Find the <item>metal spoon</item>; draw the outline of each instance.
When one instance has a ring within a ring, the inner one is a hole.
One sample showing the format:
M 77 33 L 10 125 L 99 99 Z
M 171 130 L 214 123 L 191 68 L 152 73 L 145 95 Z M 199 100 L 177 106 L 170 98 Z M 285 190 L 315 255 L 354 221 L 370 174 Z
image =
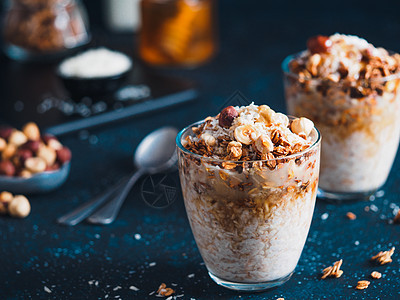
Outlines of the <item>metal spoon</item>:
M 151 133 L 143 139 L 136 149 L 134 157 L 134 164 L 138 170 L 126 181 L 120 182 L 114 187 L 108 190 L 103 194 L 77 208 L 76 210 L 58 219 L 58 222 L 67 225 L 75 225 L 90 215 L 94 210 L 111 197 L 111 200 L 87 219 L 90 223 L 97 224 L 109 224 L 114 221 L 125 199 L 135 182 L 144 174 L 155 174 L 166 170 L 170 168 L 175 164 L 177 160 L 175 142 L 175 138 L 178 132 L 175 128 L 169 127 L 163 127 Z

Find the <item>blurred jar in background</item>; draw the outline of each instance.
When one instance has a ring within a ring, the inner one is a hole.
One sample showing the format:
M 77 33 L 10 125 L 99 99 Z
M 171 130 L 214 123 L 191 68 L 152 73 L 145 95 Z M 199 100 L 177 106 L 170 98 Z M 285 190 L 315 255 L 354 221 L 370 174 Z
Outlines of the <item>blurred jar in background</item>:
M 3 32 L 5 53 L 11 58 L 23 61 L 45 61 L 60 57 L 69 52 L 68 50 L 74 49 L 89 42 L 90 38 L 86 12 L 79 0 L 13 0 L 9 2 L 7 11 L 4 20 Z
M 141 27 L 139 35 L 139 55 L 145 62 L 159 66 L 178 66 L 193 67 L 205 62 L 213 55 L 216 50 L 216 37 L 217 33 L 215 12 L 216 8 L 216 0 L 141 0 Z

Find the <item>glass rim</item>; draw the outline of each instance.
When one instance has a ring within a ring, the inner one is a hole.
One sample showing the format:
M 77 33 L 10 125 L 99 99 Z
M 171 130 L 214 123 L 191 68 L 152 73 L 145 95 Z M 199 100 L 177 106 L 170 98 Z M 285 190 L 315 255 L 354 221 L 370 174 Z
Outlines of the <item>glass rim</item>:
M 259 160 L 226 160 L 218 158 L 203 156 L 190 151 L 183 146 L 181 141 L 183 134 L 192 128 L 200 125 L 205 122 L 205 119 L 198 121 L 187 126 L 180 131 L 176 137 L 176 144 L 179 149 L 184 152 L 200 159 L 220 163 L 233 163 L 237 164 L 248 163 L 261 162 L 261 163 L 265 162 L 278 161 L 285 159 L 292 159 L 300 157 L 309 152 L 317 148 L 321 141 L 321 135 L 318 129 L 314 126 L 312 130 L 316 133 L 317 136 L 315 141 L 306 149 L 300 152 L 278 158 Z M 290 120 L 290 118 L 297 118 L 292 116 L 288 116 Z
M 308 50 L 304 50 L 299 52 L 289 55 L 283 60 L 281 64 L 281 68 L 284 74 L 291 77 L 298 79 L 301 77 L 297 74 L 292 72 L 289 68 L 289 63 L 295 58 L 299 56 Z M 397 73 L 382 77 L 378 78 L 362 79 L 355 80 L 355 82 L 383 82 L 400 78 L 400 71 Z M 304 81 L 315 82 L 319 82 L 326 81 L 326 78 L 303 78 Z M 330 84 L 340 84 L 344 82 L 344 80 L 340 78 L 338 82 L 331 81 Z M 397 52 L 391 51 L 387 51 L 390 53 L 395 53 Z

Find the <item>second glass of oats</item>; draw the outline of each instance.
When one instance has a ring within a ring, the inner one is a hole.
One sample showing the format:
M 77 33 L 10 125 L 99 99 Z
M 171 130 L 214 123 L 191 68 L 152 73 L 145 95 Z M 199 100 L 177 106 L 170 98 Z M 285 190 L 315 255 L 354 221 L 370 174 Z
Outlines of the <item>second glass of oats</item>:
M 320 192 L 321 197 L 335 200 L 362 199 L 371 195 L 385 183 L 392 166 L 397 151 L 400 134 L 400 54 L 391 54 L 383 48 L 376 48 L 363 39 L 355 36 L 336 34 L 328 37 L 318 36 L 309 39 L 307 43 L 308 49 L 298 54 L 290 56 L 283 62 L 287 108 L 290 114 L 304 116 L 312 120 L 321 132 L 323 138 L 321 155 Z
M 192 230 L 199 250 L 211 277 L 218 284 L 231 289 L 253 291 L 266 289 L 283 284 L 290 278 L 300 257 L 311 223 L 317 191 L 320 155 L 320 137 L 312 122 L 304 118 L 289 120 L 287 116 L 273 111 L 266 105 L 258 106 L 252 104 L 245 107 L 227 107 L 218 115 L 192 125 L 182 130 L 177 137 L 180 176 L 185 205 Z

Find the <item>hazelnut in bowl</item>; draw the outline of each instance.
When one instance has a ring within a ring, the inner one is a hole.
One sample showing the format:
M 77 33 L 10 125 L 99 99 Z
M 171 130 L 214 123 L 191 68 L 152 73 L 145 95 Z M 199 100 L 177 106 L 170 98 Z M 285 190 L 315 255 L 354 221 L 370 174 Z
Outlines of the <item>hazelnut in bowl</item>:
M 65 87 L 72 96 L 82 97 L 80 96 L 96 96 L 111 93 L 117 90 L 126 80 L 132 68 L 132 60 L 126 55 L 116 51 L 112 51 L 105 48 L 98 48 L 96 49 L 90 49 L 73 57 L 68 58 L 61 62 L 57 70 L 57 75 L 62 81 Z
M 26 124 L 21 130 L 6 126 L 0 127 L 0 190 L 6 190 L 15 193 L 21 193 L 28 194 L 49 192 L 59 187 L 66 181 L 70 169 L 71 151 L 60 143 L 57 138 L 51 135 L 41 135 L 40 131 L 37 125 L 31 122 Z

